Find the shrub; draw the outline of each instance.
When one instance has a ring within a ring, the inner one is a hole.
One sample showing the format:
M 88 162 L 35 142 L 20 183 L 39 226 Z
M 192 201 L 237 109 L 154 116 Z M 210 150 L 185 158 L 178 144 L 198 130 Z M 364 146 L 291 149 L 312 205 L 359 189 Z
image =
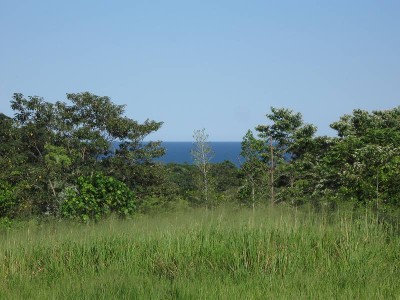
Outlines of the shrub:
M 92 176 L 82 176 L 78 178 L 76 187 L 69 187 L 64 192 L 64 198 L 61 205 L 61 216 L 68 218 L 79 219 L 85 222 L 91 219 L 96 220 L 113 212 L 117 213 L 120 216 L 127 216 L 135 212 L 136 207 L 135 194 L 125 184 L 112 177 L 106 176 L 100 173 L 97 173 Z

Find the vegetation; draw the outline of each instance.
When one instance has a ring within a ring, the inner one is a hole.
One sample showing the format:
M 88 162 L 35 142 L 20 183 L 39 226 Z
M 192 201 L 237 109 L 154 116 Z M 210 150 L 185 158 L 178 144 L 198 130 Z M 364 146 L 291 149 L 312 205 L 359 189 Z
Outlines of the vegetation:
M 209 175 L 211 167 L 211 161 L 214 154 L 211 148 L 207 143 L 208 135 L 205 131 L 205 129 L 200 130 L 195 130 L 193 137 L 195 141 L 194 146 L 195 144 L 194 150 L 193 148 L 192 153 L 194 164 L 198 167 L 199 174 L 197 182 L 202 195 L 202 202 L 204 202 L 206 206 L 210 204 L 209 194 L 211 190 L 210 177 Z
M 142 212 L 157 212 L 199 206 L 214 208 L 225 203 L 248 205 L 255 209 L 258 205 L 287 203 L 295 207 L 311 203 L 317 211 L 322 205 L 329 205 L 332 209 L 340 203 L 371 207 L 384 219 L 397 219 L 400 201 L 400 107 L 389 110 L 369 112 L 355 109 L 352 115 L 345 115 L 330 126 L 337 131 L 337 137 L 316 136 L 316 127 L 303 122 L 301 114 L 284 108 L 272 108 L 267 116 L 267 124 L 255 126 L 255 133 L 249 129 L 242 140 L 242 163 L 239 169 L 230 163 L 211 164 L 213 151 L 207 142 L 208 136 L 203 129 L 194 132 L 193 165 L 160 164 L 153 160 L 166 153 L 160 142 L 142 142 L 147 136 L 161 127 L 163 123 L 148 120 L 141 124 L 124 116 L 124 107 L 111 102 L 110 98 L 86 93 L 67 94 L 67 102 L 50 103 L 39 97 L 25 97 L 20 94 L 14 94 L 11 106 L 15 113 L 13 119 L 0 113 L 0 218 L 52 217 L 77 219 L 85 222 L 102 218 L 113 212 L 125 217 Z
M 133 192 L 123 183 L 111 177 L 105 176 L 100 173 L 98 173 L 90 177 L 78 177 L 76 188 L 68 188 L 63 196 L 65 199 L 61 204 L 61 214 L 63 217 L 76 218 L 78 217 L 84 221 L 91 219 L 97 220 L 104 216 L 108 215 L 112 212 L 116 212 L 118 215 L 123 216 L 131 215 L 135 210 L 135 197 Z
M 0 164 L 2 172 L 0 174 L 0 196 L 8 195 L 11 190 L 16 200 L 1 200 L 1 216 L 17 215 L 22 216 L 41 216 L 46 215 L 72 217 L 71 213 L 76 213 L 76 217 L 98 217 L 115 206 L 115 201 L 132 202 L 116 205 L 123 206 L 123 212 L 134 213 L 135 198 L 150 192 L 153 186 L 158 187 L 162 178 L 161 172 L 152 159 L 160 156 L 165 152 L 158 142 L 142 144 L 143 139 L 150 133 L 161 127 L 162 123 L 153 121 L 146 121 L 142 124 L 123 116 L 123 106 L 113 104 L 108 97 L 100 97 L 86 92 L 78 94 L 67 94 L 68 103 L 63 102 L 49 103 L 38 97 L 25 98 L 20 94 L 14 94 L 11 106 L 15 112 L 15 117 L 11 119 L 4 116 L 0 119 L 2 123 L 1 129 Z M 122 192 L 124 199 L 112 200 L 106 194 L 113 192 Z M 109 177 L 102 184 L 96 174 L 100 172 Z M 95 203 L 100 208 L 100 212 L 94 212 L 93 203 L 100 201 L 105 203 Z M 89 184 L 94 184 L 89 192 Z M 79 196 L 72 192 L 74 189 Z M 126 187 L 122 188 L 122 182 Z M 116 142 L 118 147 L 114 148 Z
M 400 293 L 398 282 L 400 274 L 400 236 L 393 233 L 396 228 L 382 225 L 370 214 L 352 214 L 347 210 L 331 214 L 317 214 L 281 206 L 257 211 L 242 209 L 195 210 L 184 213 L 161 214 L 156 217 L 142 216 L 129 221 L 112 218 L 90 225 L 82 225 L 65 222 L 39 224 L 32 222 L 22 227 L 3 231 L 0 249 L 0 298 L 47 299 L 217 299 L 313 298 L 326 299 L 332 298 L 383 299 L 397 298 Z
M 0 299 L 79 299 L 83 298 L 170 299 L 215 298 L 232 299 L 289 298 L 396 298 L 400 293 L 398 279 L 400 275 L 400 107 L 389 110 L 371 112 L 356 110 L 330 125 L 337 133 L 337 137 L 316 136 L 316 127 L 303 122 L 301 114 L 282 108 L 271 108 L 266 124 L 255 126 L 255 132 L 248 130 L 242 141 L 242 163 L 239 168 L 229 161 L 211 165 L 212 150 L 208 144 L 205 130 L 195 131 L 194 164 L 162 164 L 154 161 L 165 153 L 160 141 L 143 142 L 147 136 L 161 127 L 163 123 L 148 120 L 141 124 L 125 116 L 123 106 L 116 105 L 108 98 L 86 93 L 67 94 L 67 102 L 50 103 L 41 98 L 15 94 L 10 104 L 15 113 L 13 118 L 0 114 L 0 295 Z
M 279 109 L 271 108 L 271 114 L 266 115 L 271 124 L 257 126 L 258 137 L 254 137 L 250 130 L 243 139 L 242 148 L 242 154 L 246 159 L 242 169 L 245 179 L 241 199 L 254 202 L 256 197 L 259 201 L 265 201 L 266 193 L 272 204 L 283 202 L 290 203 L 295 206 L 310 202 L 317 207 L 324 203 L 335 205 L 339 202 L 348 202 L 358 205 L 366 205 L 385 212 L 399 209 L 400 186 L 398 181 L 400 173 L 399 163 L 400 155 L 400 108 L 384 111 L 375 111 L 371 113 L 355 109 L 352 115 L 346 115 L 330 126 L 337 131 L 338 137 L 315 136 L 316 129 L 313 125 L 304 124 L 300 114 L 286 109 Z

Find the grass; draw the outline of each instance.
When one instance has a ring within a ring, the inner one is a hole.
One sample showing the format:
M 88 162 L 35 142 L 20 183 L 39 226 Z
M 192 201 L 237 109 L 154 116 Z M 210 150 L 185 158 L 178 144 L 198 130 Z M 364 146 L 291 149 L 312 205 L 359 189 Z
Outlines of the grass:
M 96 224 L 82 225 L 64 222 L 32 223 L 0 232 L 0 299 L 254 299 L 277 298 L 283 299 L 338 298 L 359 298 L 381 299 L 400 298 L 400 236 L 390 228 L 378 223 L 371 215 L 355 218 L 343 212 L 328 216 L 302 212 L 284 208 L 275 208 L 256 211 L 223 209 L 212 211 L 198 210 L 182 213 L 142 216 L 132 220 L 108 219 Z

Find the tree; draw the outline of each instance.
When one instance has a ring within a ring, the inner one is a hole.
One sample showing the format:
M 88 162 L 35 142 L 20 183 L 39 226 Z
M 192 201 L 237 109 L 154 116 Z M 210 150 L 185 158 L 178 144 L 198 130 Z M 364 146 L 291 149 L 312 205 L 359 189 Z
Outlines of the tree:
M 400 195 L 398 187 L 400 152 L 400 106 L 390 110 L 370 112 L 358 109 L 353 111 L 353 115 L 343 115 L 339 121 L 332 123 L 331 127 L 337 131 L 338 137 L 326 153 L 324 160 L 326 167 L 325 186 L 328 186 L 340 196 L 355 200 L 362 203 L 375 203 L 375 207 L 382 203 L 390 203 L 394 205 L 400 205 Z
M 271 113 L 266 115 L 270 122 L 268 125 L 260 125 L 255 128 L 258 133 L 259 141 L 262 145 L 259 149 L 259 159 L 268 167 L 269 177 L 270 202 L 273 204 L 278 201 L 284 200 L 284 198 L 276 199 L 276 188 L 283 188 L 288 186 L 293 188 L 297 179 L 298 179 L 294 163 L 304 157 L 313 146 L 313 137 L 316 131 L 315 126 L 303 123 L 302 116 L 300 113 L 295 113 L 291 110 L 282 108 L 275 108 L 271 107 Z
M 215 191 L 222 193 L 239 187 L 240 185 L 238 174 L 239 175 L 237 166 L 230 161 L 226 160 L 219 163 L 215 163 L 211 165 L 210 173 L 215 183 Z
M 204 128 L 201 130 L 195 130 L 193 135 L 194 141 L 194 147 L 191 152 L 193 157 L 194 163 L 197 167 L 200 173 L 201 179 L 199 185 L 202 192 L 204 198 L 204 202 L 208 205 L 209 201 L 210 187 L 210 175 L 209 177 L 210 169 L 210 164 L 214 154 L 212 150 L 207 141 L 209 137 Z
M 11 106 L 15 113 L 15 117 L 12 121 L 4 120 L 8 124 L 7 147 L 0 146 L 0 150 L 10 156 L 10 160 L 14 165 L 13 179 L 10 175 L 1 174 L 10 184 L 20 186 L 15 190 L 19 197 L 26 203 L 25 207 L 31 207 L 33 213 L 56 213 L 58 204 L 59 196 L 65 188 L 75 185 L 76 178 L 83 176 L 92 176 L 97 171 L 102 171 L 123 181 L 132 189 L 143 191 L 151 185 L 157 186 L 157 169 L 153 159 L 162 155 L 164 151 L 159 142 L 143 143 L 143 139 L 149 134 L 161 128 L 162 122 L 158 122 L 147 120 L 142 124 L 124 116 L 124 106 L 114 104 L 109 97 L 96 96 L 88 92 L 73 94 L 67 94 L 67 102 L 48 103 L 38 96 L 25 98 L 22 94 L 14 94 Z M 118 145 L 117 150 L 112 145 Z
M 3 114 L 0 114 L 0 168 L 3 172 L 0 172 L 0 180 L 2 179 L 4 180 L 9 179 L 10 174 L 12 170 L 16 165 L 16 161 L 13 160 L 14 156 L 17 152 L 19 141 L 17 134 L 13 126 L 13 120 L 9 117 Z
M 54 199 L 58 199 L 58 193 L 66 187 L 66 183 L 63 179 L 66 173 L 72 162 L 70 157 L 67 155 L 67 151 L 65 148 L 48 144 L 45 145 L 46 154 L 44 158 L 45 166 L 47 170 L 48 180 L 49 185 Z M 47 209 L 47 212 L 58 215 L 59 203 L 54 200 Z
M 15 139 L 14 145 L 15 153 L 11 153 L 10 159 L 14 165 L 12 174 L 8 175 L 7 181 L 16 187 L 15 191 L 25 211 L 25 214 L 46 212 L 51 203 L 55 200 L 50 192 L 47 169 L 44 162 L 44 158 L 46 154 L 45 145 L 52 144 L 54 140 L 53 123 L 53 104 L 47 102 L 42 98 L 35 96 L 26 98 L 21 94 L 15 93 L 11 102 L 11 107 L 14 111 L 14 115 L 11 133 Z
M 153 142 L 143 142 L 144 138 L 150 133 L 159 129 L 162 123 L 147 120 L 142 124 L 131 124 L 136 129 L 128 134 L 126 139 L 118 143 L 117 148 L 113 154 L 105 159 L 102 165 L 104 169 L 108 174 L 113 176 L 125 183 L 137 192 L 139 198 L 148 195 L 163 195 L 168 188 L 166 185 L 166 176 L 164 168 L 160 164 L 155 162 L 153 159 L 164 155 L 165 150 L 161 145 L 161 141 Z
M 240 192 L 241 199 L 251 197 L 251 203 L 254 210 L 255 207 L 256 199 L 256 195 L 261 195 L 263 191 L 265 184 L 265 175 L 268 171 L 267 164 L 261 160 L 261 153 L 263 149 L 264 145 L 263 141 L 255 138 L 252 132 L 248 130 L 242 141 L 241 146 L 241 155 L 245 160 L 241 166 L 241 173 L 244 175 L 245 179 L 244 185 L 241 188 Z

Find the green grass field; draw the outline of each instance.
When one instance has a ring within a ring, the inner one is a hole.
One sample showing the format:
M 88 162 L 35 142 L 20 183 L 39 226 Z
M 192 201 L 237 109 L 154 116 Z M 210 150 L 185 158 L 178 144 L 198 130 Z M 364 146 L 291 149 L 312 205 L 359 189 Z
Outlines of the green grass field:
M 218 209 L 214 211 L 196 210 L 182 213 L 141 216 L 131 220 L 121 220 L 110 218 L 96 224 L 82 225 L 64 222 L 53 222 L 38 224 L 33 222 L 0 232 L 0 299 L 268 299 L 303 299 L 318 298 L 387 299 L 400 298 L 400 236 L 389 227 L 378 224 L 374 218 L 367 215 L 356 218 L 341 212 L 328 216 L 302 212 L 286 208 L 266 209 L 254 212 L 247 210 Z

